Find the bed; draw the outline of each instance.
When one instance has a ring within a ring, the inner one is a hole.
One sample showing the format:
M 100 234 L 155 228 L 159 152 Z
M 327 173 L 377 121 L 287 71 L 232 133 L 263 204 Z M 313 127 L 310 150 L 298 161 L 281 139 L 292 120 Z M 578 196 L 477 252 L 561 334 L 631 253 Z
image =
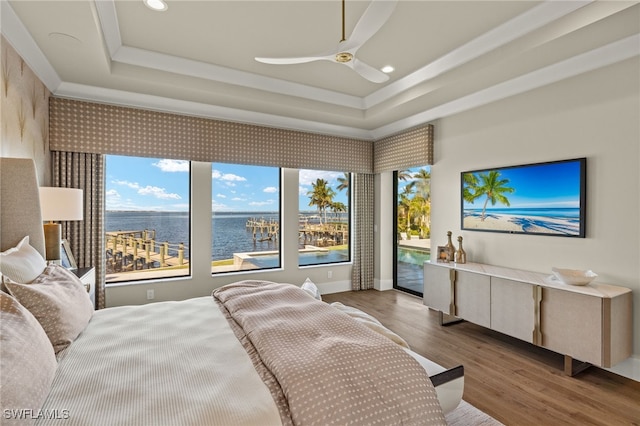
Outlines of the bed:
M 447 370 L 412 351 L 403 339 L 362 311 L 338 303 L 326 304 L 312 282 L 292 284 L 252 280 L 239 281 L 215 290 L 212 295 L 187 300 L 118 307 L 94 311 L 82 283 L 64 268 L 43 263 L 44 249 L 35 168 L 31 160 L 1 158 L 0 163 L 0 232 L 2 283 L 0 306 L 2 317 L 0 391 L 3 424 L 72 425 L 133 424 L 156 425 L 419 424 L 445 424 L 444 414 L 453 410 L 461 400 L 464 382 L 462 366 Z

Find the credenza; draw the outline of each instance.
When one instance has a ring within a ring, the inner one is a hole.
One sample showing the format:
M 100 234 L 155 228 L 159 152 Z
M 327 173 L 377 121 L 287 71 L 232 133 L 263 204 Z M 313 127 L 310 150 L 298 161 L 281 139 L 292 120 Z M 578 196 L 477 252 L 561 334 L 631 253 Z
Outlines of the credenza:
M 567 375 L 574 375 L 590 365 L 610 367 L 632 355 L 632 294 L 630 289 L 609 284 L 591 283 L 586 286 L 567 285 L 546 274 L 476 263 L 455 264 L 426 261 L 424 265 L 424 282 L 423 301 L 425 305 L 440 312 L 441 325 L 465 320 L 548 349 L 564 355 L 564 370 Z

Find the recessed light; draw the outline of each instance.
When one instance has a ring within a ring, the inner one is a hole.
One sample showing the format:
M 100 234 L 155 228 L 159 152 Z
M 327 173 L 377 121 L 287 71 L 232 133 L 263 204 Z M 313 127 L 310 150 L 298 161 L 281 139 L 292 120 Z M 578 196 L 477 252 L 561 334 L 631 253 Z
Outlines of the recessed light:
M 158 11 L 164 11 L 168 9 L 168 7 L 166 3 L 162 0 L 143 0 L 143 3 L 148 7 L 153 10 Z
M 382 68 L 381 71 L 385 73 L 390 73 L 394 71 L 394 67 L 387 65 Z

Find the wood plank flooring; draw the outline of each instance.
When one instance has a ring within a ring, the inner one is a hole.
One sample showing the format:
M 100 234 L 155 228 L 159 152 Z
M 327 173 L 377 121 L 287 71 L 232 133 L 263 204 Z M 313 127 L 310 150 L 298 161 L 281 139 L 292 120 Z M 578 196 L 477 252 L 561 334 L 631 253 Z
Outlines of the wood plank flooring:
M 383 291 L 369 290 L 324 295 L 322 299 L 328 302 L 338 301 L 360 309 L 376 317 L 386 326 L 406 339 L 414 351 L 447 368 L 462 364 L 465 369 L 465 389 L 463 399 L 506 425 L 640 425 L 640 383 L 592 366 L 573 378 L 563 375 L 564 360 L 563 356 L 467 322 L 443 327 L 439 325 L 438 314 L 424 306 L 419 298 L 397 291 Z

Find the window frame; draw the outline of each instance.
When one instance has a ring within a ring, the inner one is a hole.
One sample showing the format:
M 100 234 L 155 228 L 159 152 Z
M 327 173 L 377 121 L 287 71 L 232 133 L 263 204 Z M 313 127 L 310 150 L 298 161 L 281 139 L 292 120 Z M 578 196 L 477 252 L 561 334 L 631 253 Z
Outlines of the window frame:
M 193 214 L 192 185 L 192 162 L 187 160 L 181 160 L 162 158 L 114 154 L 105 154 L 105 198 L 107 197 L 106 191 L 109 157 L 122 157 L 161 161 L 162 160 L 187 161 L 189 168 L 185 193 L 188 197 L 188 210 L 184 211 L 156 211 L 159 213 L 183 213 L 187 215 L 187 230 L 185 235 L 188 239 L 186 244 L 188 255 L 187 272 L 179 275 L 170 274 L 166 275 L 158 275 L 158 268 L 136 269 L 132 271 L 118 272 L 113 273 L 126 274 L 127 279 L 118 279 L 115 281 L 108 281 L 111 274 L 107 272 L 107 263 L 108 261 L 107 252 L 109 244 L 107 237 L 107 232 L 119 232 L 117 231 L 107 231 L 107 203 L 105 199 L 103 211 L 104 217 L 104 227 L 103 232 L 105 237 L 104 248 L 105 257 L 104 261 L 105 271 L 105 287 L 116 286 L 146 284 L 153 281 L 166 280 L 182 280 L 191 278 L 193 275 L 193 270 L 191 261 L 192 257 L 191 249 L 192 247 L 192 232 L 193 226 L 192 222 Z M 155 240 L 155 246 L 163 244 Z M 139 271 L 134 274 L 129 274 L 129 272 Z M 129 275 L 134 276 L 138 278 L 129 278 Z M 153 212 L 141 210 L 140 212 Z
M 283 168 L 281 167 L 230 163 L 210 162 L 212 173 L 216 164 L 231 164 L 235 166 L 250 167 L 259 167 L 277 169 L 278 173 L 278 198 L 277 202 L 278 210 L 277 209 L 278 234 L 276 238 L 277 244 L 277 248 L 270 250 L 259 250 L 246 253 L 272 252 L 277 251 L 278 258 L 278 262 L 277 266 L 263 267 L 257 267 L 253 269 L 235 269 L 215 271 L 213 269 L 215 240 L 214 236 L 215 230 L 213 223 L 213 219 L 216 212 L 213 211 L 214 188 L 213 179 L 211 185 L 212 216 L 211 243 L 211 276 L 216 277 L 234 274 L 241 274 L 265 272 L 283 269 L 283 252 L 282 229 L 282 220 L 284 212 L 282 189 L 283 183 Z M 256 212 L 259 213 L 268 213 L 273 214 L 273 212 Z M 251 213 L 249 212 L 244 212 L 238 211 L 238 213 Z
M 352 263 L 353 255 L 353 234 L 352 230 L 353 218 L 353 211 L 352 207 L 353 203 L 353 172 L 339 172 L 348 175 L 347 202 L 348 202 L 347 211 L 348 211 L 347 218 L 347 230 L 348 236 L 346 244 L 348 246 L 346 250 L 347 255 L 347 259 L 307 264 L 300 264 L 300 244 L 298 244 L 298 254 L 296 262 L 299 269 L 319 267 L 330 265 L 344 265 Z M 301 213 L 299 206 L 299 200 L 298 202 L 298 217 L 300 217 Z M 299 237 L 300 229 L 300 224 L 298 227 L 298 242 L 300 241 Z M 299 169 L 299 172 L 306 170 L 311 170 L 313 169 Z M 314 171 L 323 172 L 324 170 L 312 170 Z M 297 183 L 300 187 L 300 178 Z

